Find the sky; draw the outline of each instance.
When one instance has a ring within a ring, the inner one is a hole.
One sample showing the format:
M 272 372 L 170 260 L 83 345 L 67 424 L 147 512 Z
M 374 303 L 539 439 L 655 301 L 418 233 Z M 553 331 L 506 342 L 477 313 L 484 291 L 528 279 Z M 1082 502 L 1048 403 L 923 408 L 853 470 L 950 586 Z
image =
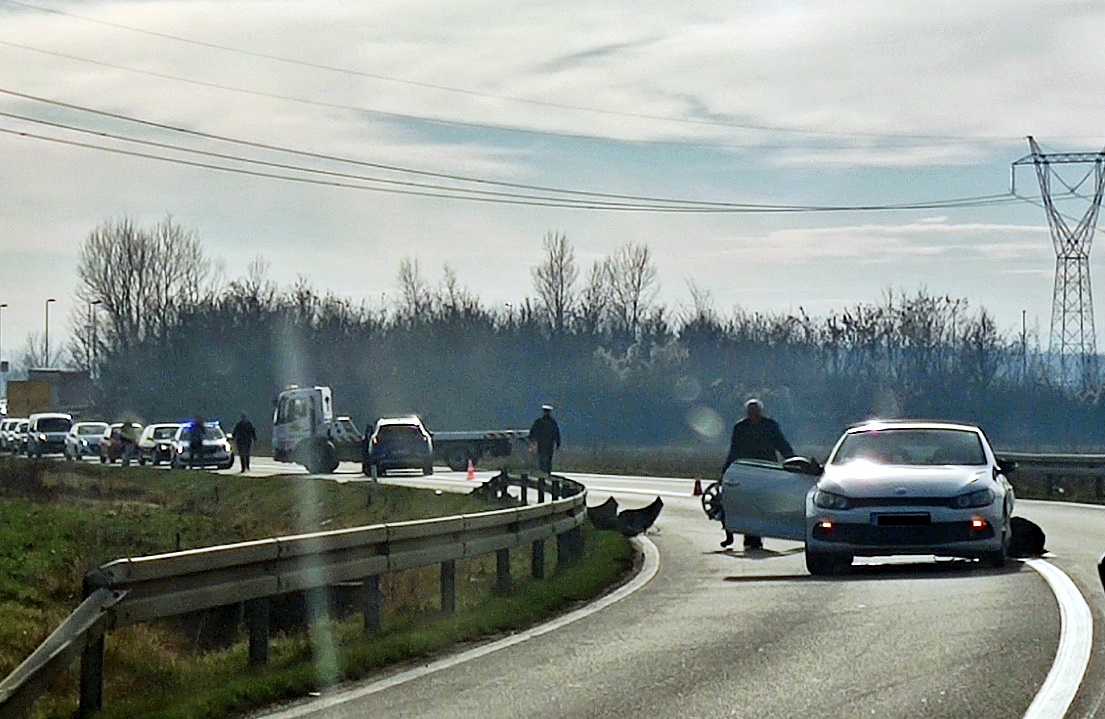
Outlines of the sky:
M 517 303 L 534 294 L 531 277 L 546 232 L 565 233 L 583 270 L 628 242 L 647 244 L 657 263 L 661 302 L 675 311 L 690 304 L 689 282 L 708 292 L 718 311 L 806 312 L 816 316 L 898 292 L 946 294 L 990 311 L 1005 332 L 1049 332 L 1055 257 L 1032 168 L 1017 170 L 1017 199 L 1010 194 L 1010 164 L 1028 154 L 1027 134 L 1047 152 L 1099 152 L 1104 144 L 1105 4 L 1099 0 L 854 1 L 498 2 L 487 0 L 376 0 L 366 3 L 283 0 L 0 1 L 0 288 L 2 356 L 16 359 L 29 333 L 44 331 L 49 297 L 51 344 L 63 342 L 74 315 L 88 311 L 74 299 L 77 250 L 96 226 L 125 217 L 150 226 L 168 215 L 196 233 L 232 280 L 260 256 L 281 286 L 303 277 L 317 289 L 376 304 L 395 296 L 400 261 L 416 257 L 429 281 L 438 282 L 446 265 L 486 304 Z M 1080 218 L 1087 202 L 1058 196 L 1062 212 Z M 736 205 L 787 207 L 789 211 L 747 212 Z M 854 209 L 903 204 L 930 206 L 904 210 Z M 1072 183 L 1088 168 L 1067 167 Z

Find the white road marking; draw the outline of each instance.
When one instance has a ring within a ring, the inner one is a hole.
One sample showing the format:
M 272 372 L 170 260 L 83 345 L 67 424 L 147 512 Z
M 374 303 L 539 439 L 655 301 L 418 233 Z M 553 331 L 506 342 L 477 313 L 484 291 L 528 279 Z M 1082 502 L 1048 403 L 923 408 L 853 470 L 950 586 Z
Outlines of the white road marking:
M 1089 662 L 1092 648 L 1093 621 L 1090 609 L 1074 582 L 1059 568 L 1041 559 L 1029 559 L 1024 562 L 1041 575 L 1048 583 L 1059 604 L 1061 625 L 1059 643 L 1054 662 L 1044 682 L 1025 715 L 1025 719 L 1058 719 L 1065 716 L 1078 691 Z
M 587 605 L 546 623 L 493 642 L 378 680 L 358 688 L 345 691 L 272 714 L 265 715 L 265 719 L 291 719 L 353 701 L 414 680 L 482 657 L 554 631 L 591 615 L 629 596 L 647 584 L 656 574 L 659 568 L 659 552 L 651 540 L 643 536 L 635 539 L 639 544 L 644 556 L 644 562 L 640 572 L 628 583 L 609 594 Z

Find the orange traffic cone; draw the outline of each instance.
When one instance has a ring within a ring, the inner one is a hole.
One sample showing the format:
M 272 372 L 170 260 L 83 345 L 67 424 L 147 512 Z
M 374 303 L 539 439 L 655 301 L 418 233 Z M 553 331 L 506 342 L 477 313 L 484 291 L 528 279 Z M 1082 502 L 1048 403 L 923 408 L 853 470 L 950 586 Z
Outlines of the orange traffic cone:
M 467 468 L 467 475 L 466 479 L 469 481 L 473 481 L 475 478 L 475 468 L 472 459 L 469 458 Z
M 695 481 L 693 491 L 693 496 L 699 496 L 703 494 L 702 484 L 700 479 L 696 478 Z

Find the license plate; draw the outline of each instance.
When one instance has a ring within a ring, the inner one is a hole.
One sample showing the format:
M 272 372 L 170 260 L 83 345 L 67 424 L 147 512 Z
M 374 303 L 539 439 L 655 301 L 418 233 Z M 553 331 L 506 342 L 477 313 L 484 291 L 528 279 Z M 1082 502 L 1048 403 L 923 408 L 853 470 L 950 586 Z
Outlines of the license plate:
M 879 526 L 922 526 L 931 524 L 930 513 L 896 513 L 894 514 L 872 514 L 872 524 Z

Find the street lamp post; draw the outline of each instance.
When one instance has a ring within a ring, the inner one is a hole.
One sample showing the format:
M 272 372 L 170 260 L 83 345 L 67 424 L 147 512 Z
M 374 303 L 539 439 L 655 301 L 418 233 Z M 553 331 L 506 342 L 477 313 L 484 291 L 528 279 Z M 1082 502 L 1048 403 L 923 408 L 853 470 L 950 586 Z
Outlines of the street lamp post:
M 44 360 L 45 364 L 45 368 L 49 368 L 50 362 L 49 337 L 49 326 L 50 304 L 57 301 L 55 298 L 48 298 L 45 302 L 45 356 Z
M 6 398 L 6 369 L 3 365 L 2 336 L 2 317 L 3 309 L 8 307 L 8 303 L 0 303 L 0 397 Z

